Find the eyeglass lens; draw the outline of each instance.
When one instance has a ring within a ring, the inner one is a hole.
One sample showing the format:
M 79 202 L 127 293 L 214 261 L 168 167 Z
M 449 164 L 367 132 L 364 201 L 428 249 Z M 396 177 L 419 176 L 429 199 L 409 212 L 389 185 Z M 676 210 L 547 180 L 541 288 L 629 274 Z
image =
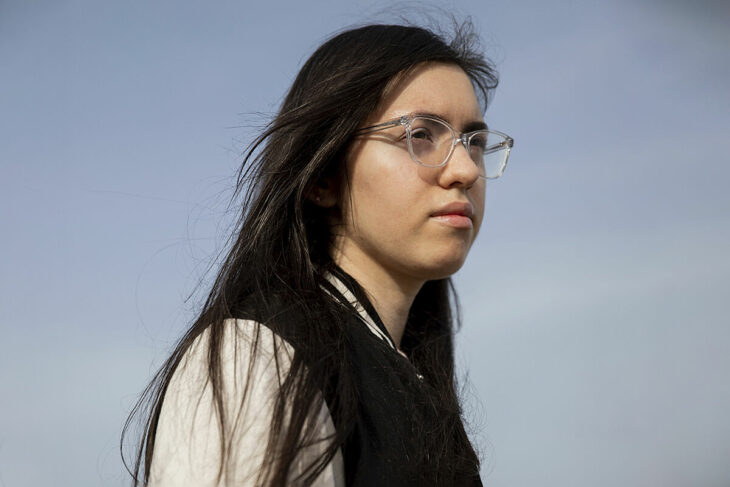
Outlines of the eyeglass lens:
M 426 166 L 436 167 L 442 165 L 449 157 L 455 142 L 456 135 L 448 125 L 436 119 L 415 117 L 411 120 L 409 141 L 411 152 L 418 162 Z M 505 140 L 498 135 L 485 131 L 471 133 L 468 139 L 467 149 L 471 158 L 479 169 L 480 175 L 484 177 L 498 177 L 501 173 L 508 152 L 504 146 L 500 144 Z

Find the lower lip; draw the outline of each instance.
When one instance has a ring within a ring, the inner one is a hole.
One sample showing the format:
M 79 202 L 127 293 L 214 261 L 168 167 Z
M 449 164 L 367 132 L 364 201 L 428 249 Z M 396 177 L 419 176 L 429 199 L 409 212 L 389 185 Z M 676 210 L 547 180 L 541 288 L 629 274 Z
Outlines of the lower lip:
M 443 215 L 433 216 L 432 218 L 447 225 L 457 228 L 461 228 L 468 229 L 472 228 L 473 224 L 471 219 L 467 217 L 462 215 L 452 214 Z

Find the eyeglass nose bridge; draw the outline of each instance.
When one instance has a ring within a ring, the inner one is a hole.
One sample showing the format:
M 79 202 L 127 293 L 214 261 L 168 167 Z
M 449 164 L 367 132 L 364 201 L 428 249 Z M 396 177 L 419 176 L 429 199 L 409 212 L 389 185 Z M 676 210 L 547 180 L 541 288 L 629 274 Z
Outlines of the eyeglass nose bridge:
M 468 134 L 464 133 L 458 134 L 458 136 L 455 132 L 452 138 L 452 147 L 455 148 L 458 143 L 461 143 L 464 148 L 468 153 L 469 145 L 469 140 Z

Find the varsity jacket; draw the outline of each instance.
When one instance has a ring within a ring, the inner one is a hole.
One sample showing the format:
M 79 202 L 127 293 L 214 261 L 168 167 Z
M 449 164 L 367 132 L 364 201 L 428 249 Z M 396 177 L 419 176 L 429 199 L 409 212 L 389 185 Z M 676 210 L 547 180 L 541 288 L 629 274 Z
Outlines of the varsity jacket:
M 255 324 L 266 322 L 253 306 L 241 319 L 227 320 L 222 350 L 223 384 L 226 389 L 226 411 L 230 411 L 227 428 L 234 434 L 229 449 L 228 469 L 218 478 L 220 461 L 219 428 L 213 408 L 211 390 L 207 375 L 207 334 L 202 334 L 190 348 L 176 370 L 166 391 L 158 424 L 149 487 L 241 485 L 253 485 L 266 452 L 273 403 L 295 349 L 296 340 L 286 341 L 288 333 Z M 325 291 L 353 311 L 344 327 L 347 345 L 347 358 L 351 363 L 359 398 L 356 422 L 345 443 L 313 484 L 317 487 L 373 486 L 420 486 L 417 473 L 407 467 L 414 464 L 413 452 L 423 449 L 413 443 L 417 429 L 432 428 L 445 413 L 429 394 L 430 385 L 397 348 L 374 308 L 352 277 L 337 267 L 329 276 Z M 313 443 L 300 452 L 290 471 L 291 480 L 324 451 L 326 441 Z M 326 397 L 321 409 L 312 413 L 318 426 L 319 438 L 328 438 L 335 432 Z M 476 462 L 471 469 L 452 476 L 449 485 L 482 486 Z M 258 350 L 255 357 L 250 357 L 249 348 L 258 327 Z M 440 468 L 425 461 L 422 468 Z M 284 344 L 277 348 L 273 346 L 275 338 Z M 279 367 L 275 366 L 274 349 L 277 354 Z M 248 385 L 243 387 L 244 377 L 250 377 Z

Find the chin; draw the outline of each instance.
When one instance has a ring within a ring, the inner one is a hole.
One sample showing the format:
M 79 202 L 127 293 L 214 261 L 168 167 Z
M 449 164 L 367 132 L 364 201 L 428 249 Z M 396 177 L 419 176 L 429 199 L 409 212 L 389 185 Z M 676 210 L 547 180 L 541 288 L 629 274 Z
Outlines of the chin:
M 465 261 L 466 255 L 451 254 L 437 259 L 431 260 L 423 265 L 423 277 L 427 280 L 434 280 L 448 278 L 457 272 L 463 265 Z

